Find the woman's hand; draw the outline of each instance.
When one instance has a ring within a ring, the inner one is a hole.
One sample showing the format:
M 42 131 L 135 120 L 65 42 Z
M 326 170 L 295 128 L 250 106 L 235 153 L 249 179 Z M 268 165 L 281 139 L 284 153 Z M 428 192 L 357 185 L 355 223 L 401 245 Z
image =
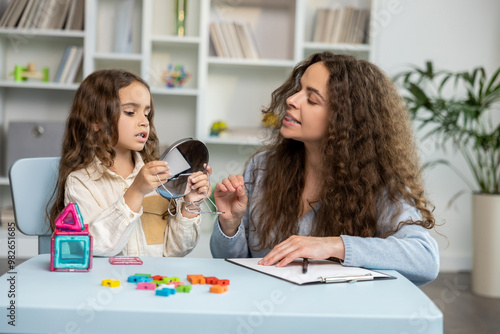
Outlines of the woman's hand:
M 245 192 L 244 179 L 242 175 L 229 175 L 229 176 L 217 184 L 215 189 L 214 196 L 218 210 L 225 213 L 219 215 L 219 221 L 222 231 L 228 236 L 232 236 L 236 233 L 247 207 L 248 198 Z
M 276 263 L 277 268 L 285 266 L 294 260 L 299 258 L 318 259 L 327 259 L 331 257 L 335 257 L 343 260 L 345 257 L 345 250 L 343 242 L 340 237 L 318 237 L 292 236 L 286 240 L 275 246 L 272 251 L 267 254 L 259 263 L 261 265 L 272 265 Z
M 145 195 L 149 193 L 166 181 L 171 176 L 168 165 L 165 161 L 151 161 L 144 165 L 139 172 L 128 190 L 124 194 L 125 203 L 129 206 L 129 208 L 135 212 L 139 212 Z

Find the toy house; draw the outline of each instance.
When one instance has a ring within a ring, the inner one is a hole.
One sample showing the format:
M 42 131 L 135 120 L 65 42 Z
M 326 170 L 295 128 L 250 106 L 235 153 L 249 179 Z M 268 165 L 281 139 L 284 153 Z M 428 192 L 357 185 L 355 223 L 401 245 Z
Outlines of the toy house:
M 56 227 L 51 239 L 51 254 L 50 271 L 89 271 L 92 267 L 92 237 L 89 233 L 88 228 L 84 223 L 77 204 L 70 202 L 56 219 L 55 226 Z

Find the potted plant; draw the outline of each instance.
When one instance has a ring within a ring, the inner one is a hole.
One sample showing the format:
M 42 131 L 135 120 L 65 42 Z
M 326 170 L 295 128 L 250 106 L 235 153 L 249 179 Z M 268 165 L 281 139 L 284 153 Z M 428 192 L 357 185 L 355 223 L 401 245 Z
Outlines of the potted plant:
M 426 130 L 425 136 L 435 136 L 437 146 L 443 148 L 450 142 L 465 160 L 473 177 L 472 183 L 447 160 L 442 159 L 426 163 L 426 167 L 442 163 L 455 170 L 469 186 L 473 192 L 473 255 L 472 289 L 476 294 L 492 297 L 500 297 L 500 121 L 499 112 L 500 92 L 500 67 L 489 79 L 484 68 L 478 67 L 469 72 L 435 71 L 432 62 L 428 61 L 423 68 L 414 67 L 410 70 L 398 74 L 394 80 L 403 87 L 403 96 L 413 120 L 417 121 L 418 131 Z

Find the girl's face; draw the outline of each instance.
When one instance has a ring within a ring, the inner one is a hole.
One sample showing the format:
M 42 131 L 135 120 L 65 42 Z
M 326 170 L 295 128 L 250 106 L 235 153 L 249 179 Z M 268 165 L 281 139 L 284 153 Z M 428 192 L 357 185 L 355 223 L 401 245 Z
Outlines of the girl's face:
M 283 137 L 303 142 L 305 144 L 310 144 L 319 145 L 327 132 L 328 122 L 328 111 L 327 107 L 328 95 L 328 86 L 329 72 L 322 62 L 318 62 L 308 67 L 301 78 L 299 87 L 296 93 L 288 98 L 286 102 L 288 106 L 287 114 L 283 120 L 280 130 Z
M 131 151 L 141 151 L 144 147 L 149 135 L 149 115 L 151 111 L 151 107 L 150 103 L 151 99 L 148 89 L 142 84 L 138 82 L 133 82 L 128 86 L 124 87 L 119 90 L 119 95 L 121 107 L 121 111 L 118 123 L 118 141 L 114 148 L 118 154 L 123 153 L 127 153 Z

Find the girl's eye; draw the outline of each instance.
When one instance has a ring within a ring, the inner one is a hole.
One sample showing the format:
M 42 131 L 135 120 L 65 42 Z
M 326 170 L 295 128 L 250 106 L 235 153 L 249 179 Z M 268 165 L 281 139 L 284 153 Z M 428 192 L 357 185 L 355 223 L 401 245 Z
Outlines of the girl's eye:
M 134 112 L 132 111 L 124 111 L 124 114 L 127 116 L 132 117 L 134 114 Z
M 307 99 L 307 102 L 312 105 L 316 105 L 318 103 L 316 103 L 310 99 Z
M 145 114 L 145 117 L 149 120 L 151 116 L 149 115 L 151 114 Z

